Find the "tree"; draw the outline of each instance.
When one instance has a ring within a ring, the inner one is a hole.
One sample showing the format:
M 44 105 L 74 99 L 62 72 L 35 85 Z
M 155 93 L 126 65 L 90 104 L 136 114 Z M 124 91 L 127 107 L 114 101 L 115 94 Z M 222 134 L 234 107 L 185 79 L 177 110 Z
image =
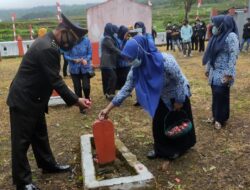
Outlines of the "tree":
M 185 19 L 188 19 L 188 15 L 191 10 L 192 6 L 196 1 L 197 3 L 197 0 L 171 0 L 172 3 L 182 3 L 183 1 L 184 5 L 185 15 Z
M 188 15 L 191 10 L 192 6 L 196 1 L 197 3 L 197 0 L 183 0 L 184 2 L 185 16 L 186 21 L 188 19 Z

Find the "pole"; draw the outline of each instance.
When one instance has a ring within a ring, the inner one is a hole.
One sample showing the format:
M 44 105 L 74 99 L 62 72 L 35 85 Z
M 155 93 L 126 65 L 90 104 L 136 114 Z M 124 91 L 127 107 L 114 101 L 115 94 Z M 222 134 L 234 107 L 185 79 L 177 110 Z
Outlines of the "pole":
M 30 38 L 31 40 L 35 39 L 33 37 L 33 31 L 31 23 L 29 26 Z
M 199 18 L 199 8 L 200 8 L 202 4 L 202 0 L 198 0 L 197 3 L 197 8 L 196 19 Z
M 60 3 L 58 2 L 56 2 L 57 10 L 57 18 L 59 23 L 63 22 L 62 21 L 60 16 L 61 12 Z
M 18 40 L 16 38 L 16 30 L 15 25 L 16 15 L 14 12 L 11 17 L 12 19 L 13 27 L 13 31 L 14 41 Z

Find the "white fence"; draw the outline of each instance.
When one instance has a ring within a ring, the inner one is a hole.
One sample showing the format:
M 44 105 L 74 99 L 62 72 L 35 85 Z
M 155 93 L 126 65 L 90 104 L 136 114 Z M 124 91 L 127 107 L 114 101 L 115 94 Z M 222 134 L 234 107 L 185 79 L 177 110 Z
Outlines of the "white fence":
M 19 56 L 18 42 L 16 41 L 9 41 L 5 42 L 0 42 L 0 54 L 2 57 L 15 56 Z M 23 46 L 24 54 L 26 53 L 28 49 L 31 45 L 34 40 L 29 40 L 31 41 L 23 41 Z
M 9 41 L 5 42 L 0 42 L 0 54 L 2 57 L 15 56 L 19 56 L 18 42 L 16 41 Z M 155 40 L 155 44 L 157 45 L 161 45 L 166 44 L 166 33 L 164 32 L 161 32 L 157 33 L 157 36 Z M 25 54 L 33 42 L 35 40 L 30 40 L 28 41 L 23 41 L 23 46 L 24 54 Z
M 166 33 L 164 32 L 159 32 L 158 31 L 157 36 L 155 40 L 155 44 L 158 45 L 162 45 L 166 44 Z

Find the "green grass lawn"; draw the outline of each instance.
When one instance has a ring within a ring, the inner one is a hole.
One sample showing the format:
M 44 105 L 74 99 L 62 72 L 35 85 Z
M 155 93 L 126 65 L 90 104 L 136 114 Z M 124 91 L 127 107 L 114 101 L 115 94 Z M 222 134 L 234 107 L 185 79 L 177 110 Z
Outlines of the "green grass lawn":
M 142 109 L 133 106 L 135 99 L 135 95 L 127 99 L 120 108 L 113 109 L 109 116 L 115 125 L 115 131 L 116 137 L 120 138 L 133 154 L 155 175 L 156 190 L 249 190 L 250 184 L 249 166 L 250 148 L 249 135 L 250 137 L 250 119 L 249 115 L 250 99 L 250 71 L 249 58 L 250 54 L 244 53 L 240 55 L 237 64 L 237 75 L 235 84 L 232 88 L 231 93 L 231 116 L 226 128 L 219 131 L 215 130 L 212 126 L 204 122 L 211 114 L 211 90 L 204 75 L 204 69 L 201 63 L 202 55 L 196 52 L 193 53 L 194 57 L 184 59 L 182 54 L 177 51 L 174 55 L 180 65 L 183 72 L 187 77 L 191 85 L 192 96 L 191 100 L 197 139 L 197 144 L 183 156 L 175 161 L 169 162 L 160 159 L 154 160 L 148 160 L 145 155 L 153 146 L 151 125 L 152 121 L 148 115 Z M 71 164 L 74 169 L 74 174 L 43 175 L 36 165 L 32 151 L 29 151 L 29 160 L 32 168 L 33 178 L 34 182 L 40 187 L 45 190 L 73 190 L 82 189 L 82 176 L 80 162 L 80 135 L 92 133 L 91 127 L 101 109 L 102 109 L 108 104 L 102 92 L 101 75 L 99 70 L 96 70 L 96 76 L 91 81 L 91 97 L 93 101 L 93 105 L 86 115 L 80 114 L 77 107 L 66 107 L 62 106 L 49 109 L 49 114 L 46 116 L 51 147 L 56 158 L 59 162 Z M 0 148 L 0 190 L 10 190 L 14 189 L 11 181 L 11 160 L 9 111 L 6 103 L 9 86 L 17 70 L 21 60 L 20 58 L 12 58 L 10 59 L 3 59 L 0 63 Z M 65 82 L 73 89 L 72 80 L 66 77 Z M 163 52 L 166 47 L 159 47 Z M 179 184 L 175 180 L 176 178 L 180 179 Z

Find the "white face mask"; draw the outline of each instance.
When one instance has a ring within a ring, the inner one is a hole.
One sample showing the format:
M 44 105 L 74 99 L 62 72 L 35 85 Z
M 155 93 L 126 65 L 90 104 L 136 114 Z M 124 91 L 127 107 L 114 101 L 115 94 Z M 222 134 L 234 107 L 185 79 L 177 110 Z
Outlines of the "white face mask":
M 131 62 L 131 64 L 135 69 L 135 67 L 139 67 L 141 65 L 142 61 L 137 58 Z
M 134 39 L 131 39 L 135 41 L 138 46 L 137 58 L 130 62 L 131 66 L 133 66 L 135 69 L 135 67 L 139 67 L 142 63 L 142 60 L 138 58 L 139 50 L 142 50 L 145 54 L 150 55 L 150 53 L 144 50 L 142 46 Z
M 213 26 L 212 30 L 212 34 L 216 36 L 217 34 L 218 36 L 219 31 L 217 27 L 215 26 Z
M 223 26 L 223 23 L 221 23 L 219 27 L 215 26 L 213 26 L 212 30 L 212 34 L 216 36 L 217 34 L 218 36 Z

